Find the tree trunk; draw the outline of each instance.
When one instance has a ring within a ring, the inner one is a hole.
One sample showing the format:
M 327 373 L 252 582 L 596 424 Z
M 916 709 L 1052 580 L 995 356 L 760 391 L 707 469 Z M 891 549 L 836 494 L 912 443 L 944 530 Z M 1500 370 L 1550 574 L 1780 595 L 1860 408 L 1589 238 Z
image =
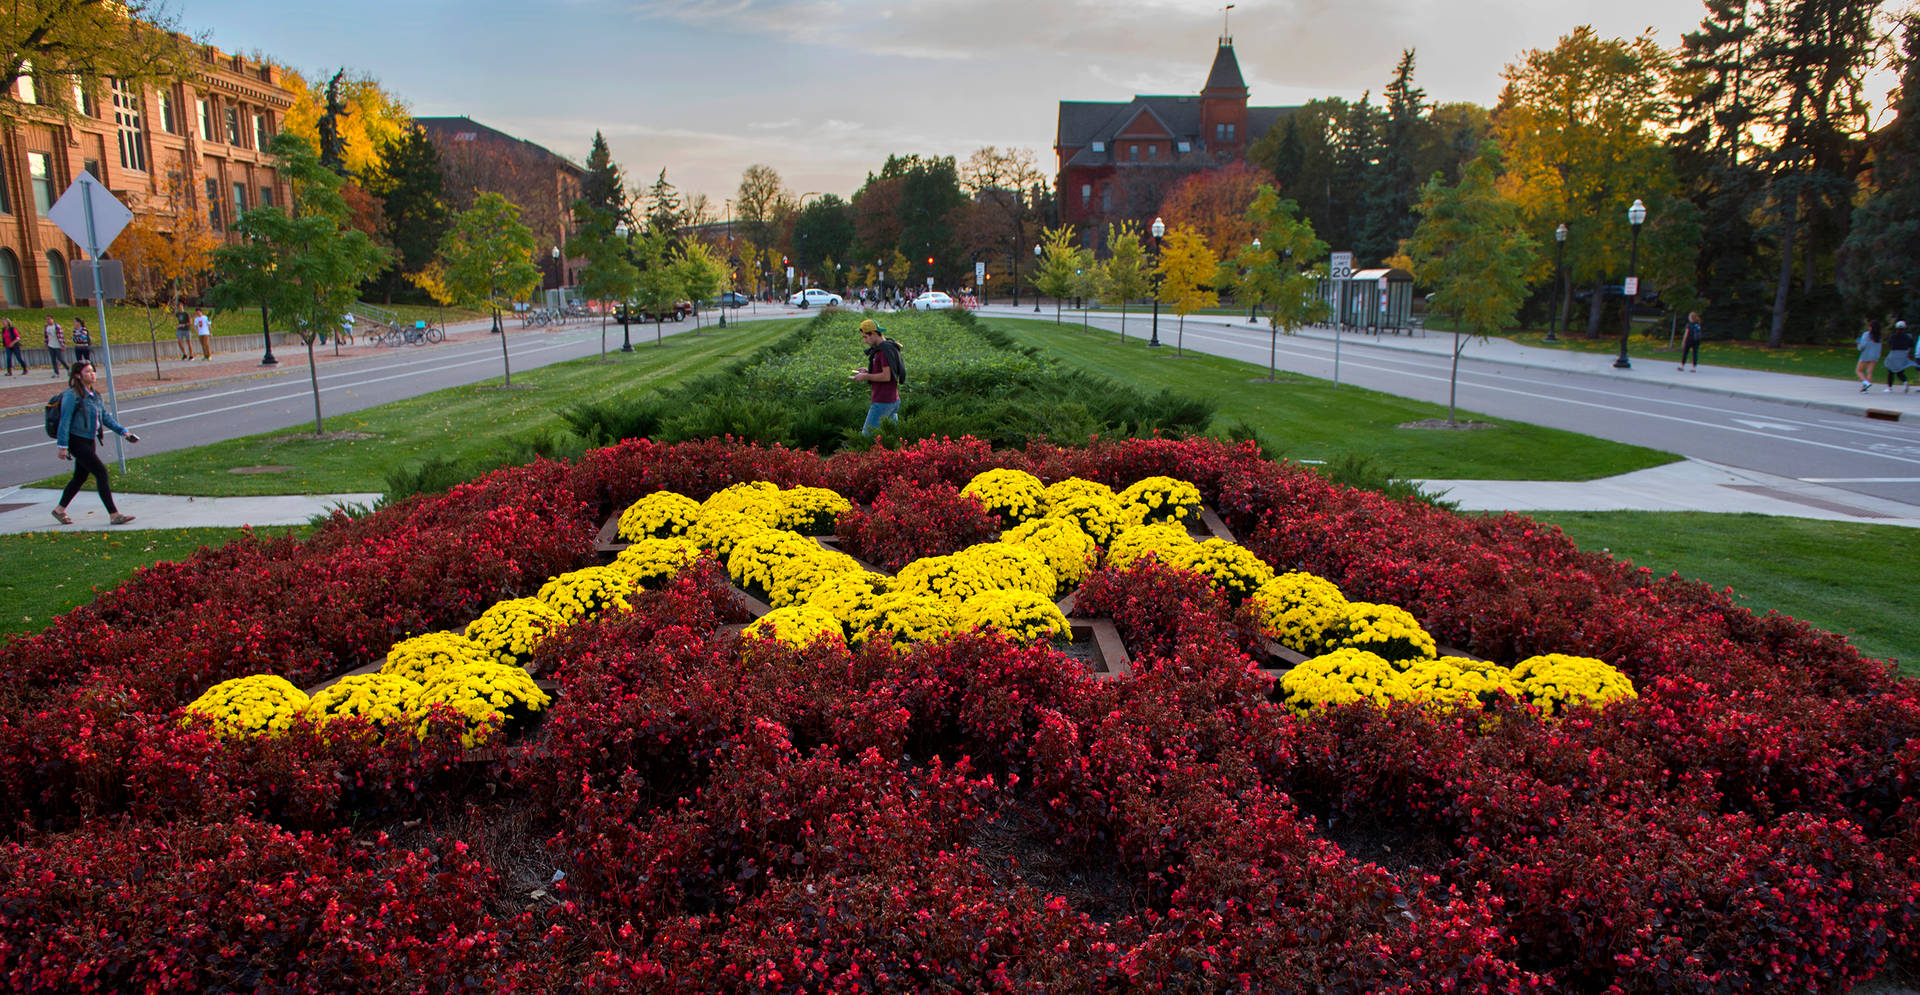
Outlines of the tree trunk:
M 601 310 L 602 318 L 601 341 L 600 359 L 603 363 L 607 361 L 607 347 L 606 343 L 607 329 L 607 322 L 608 312 L 603 303 Z
M 149 336 L 150 348 L 154 365 L 156 381 L 165 379 L 162 375 L 159 361 L 153 313 L 153 308 L 150 304 L 145 307 L 149 328 Z
M 1119 328 L 1119 336 L 1121 341 L 1124 342 L 1126 338 L 1125 333 L 1125 327 L 1127 314 L 1127 310 L 1124 298 L 1122 304 L 1122 319 Z
M 1784 329 L 1791 285 L 1793 254 L 1797 223 L 1797 197 L 1788 197 L 1783 199 L 1781 206 L 1782 228 L 1780 251 L 1780 263 L 1768 339 L 1768 348 L 1781 348 L 1784 343 Z
M 492 315 L 495 328 L 502 346 L 503 368 L 503 387 L 511 387 L 511 376 L 510 365 L 505 328 L 501 321 L 500 309 L 497 304 L 492 307 Z
M 320 394 L 317 382 L 317 365 L 314 353 L 314 338 L 310 335 L 302 335 L 306 347 L 309 366 L 310 386 L 313 400 L 315 420 L 315 434 L 320 437 L 324 432 L 322 417 Z
M 1597 340 L 1599 336 L 1604 306 L 1604 300 L 1606 284 L 1602 281 L 1595 284 L 1591 298 L 1585 338 L 1589 340 Z
M 1452 351 L 1449 390 L 1448 421 L 1449 426 L 1456 424 L 1456 408 L 1458 365 L 1458 358 L 1464 346 L 1456 320 L 1454 334 L 1454 347 Z

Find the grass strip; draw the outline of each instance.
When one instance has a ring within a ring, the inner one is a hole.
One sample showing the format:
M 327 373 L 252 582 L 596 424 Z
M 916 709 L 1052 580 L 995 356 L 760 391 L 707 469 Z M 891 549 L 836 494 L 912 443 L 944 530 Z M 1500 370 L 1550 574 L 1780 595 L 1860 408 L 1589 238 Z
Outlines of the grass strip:
M 1121 343 L 1113 333 L 1045 321 L 991 317 L 983 322 L 1063 363 L 1147 391 L 1167 389 L 1216 402 L 1215 432 L 1242 421 L 1279 454 L 1297 461 L 1335 462 L 1350 456 L 1368 460 L 1402 478 L 1572 480 L 1595 479 L 1673 462 L 1675 455 L 1555 429 L 1473 415 L 1471 420 L 1493 424 L 1496 428 L 1458 431 L 1401 428 L 1406 423 L 1445 417 L 1446 408 L 1296 374 L 1283 374 L 1269 384 L 1264 366 L 1196 353 L 1176 358 L 1171 349 L 1150 350 L 1136 336 Z
M 115 489 L 129 493 L 241 496 L 386 491 L 388 473 L 435 458 L 478 460 L 531 436 L 565 431 L 559 411 L 584 400 L 612 403 L 638 398 L 665 385 L 717 370 L 747 350 L 796 326 L 797 321 L 747 323 L 673 338 L 665 349 L 649 346 L 630 353 L 610 353 L 606 363 L 593 356 L 514 373 L 514 389 L 501 389 L 498 379 L 443 390 L 365 410 L 327 416 L 327 437 L 315 438 L 307 425 L 129 460 L 127 474 L 115 474 Z M 235 473 L 235 468 L 286 467 L 284 471 Z M 61 486 L 65 476 L 43 480 L 39 486 Z
M 0 638 L 45 629 L 55 616 L 93 600 L 97 590 L 110 590 L 128 579 L 137 569 L 154 563 L 181 560 L 205 546 L 221 546 L 247 532 L 240 528 L 196 528 L 168 530 L 41 532 L 0 535 L 0 561 L 8 565 L 0 577 L 0 601 L 9 607 L 0 617 Z M 254 530 L 256 534 L 306 533 L 306 527 Z
M 1697 512 L 1537 512 L 1532 518 L 1561 527 L 1583 550 L 1607 552 L 1663 575 L 1670 573 L 1732 589 L 1737 602 L 1760 615 L 1772 609 L 1849 638 L 1865 655 L 1882 659 L 1900 657 L 1903 674 L 1920 675 L 1914 648 L 1920 645 L 1920 617 L 1898 598 L 1889 598 L 1885 579 L 1903 576 L 1908 569 L 1916 532 L 1902 527 L 1758 515 Z

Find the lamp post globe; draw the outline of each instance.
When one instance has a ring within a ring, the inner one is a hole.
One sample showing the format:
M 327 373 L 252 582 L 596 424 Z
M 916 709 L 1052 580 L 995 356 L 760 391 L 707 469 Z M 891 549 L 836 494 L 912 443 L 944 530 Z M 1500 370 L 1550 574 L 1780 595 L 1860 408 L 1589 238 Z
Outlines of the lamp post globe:
M 1554 313 L 1545 342 L 1557 342 L 1557 331 L 1564 318 L 1564 255 L 1565 245 L 1569 232 L 1568 226 L 1563 222 L 1556 227 L 1554 234 L 1556 245 L 1556 269 Z
M 1157 332 L 1159 305 L 1159 290 L 1161 278 L 1158 268 L 1162 239 L 1167 228 L 1162 218 L 1156 216 L 1150 227 L 1153 243 L 1155 262 L 1155 269 L 1153 275 L 1153 315 L 1149 342 L 1147 344 L 1149 348 L 1158 348 L 1161 344 L 1158 338 Z
M 1627 353 L 1633 305 L 1638 296 L 1637 277 L 1637 247 L 1640 228 L 1647 218 L 1647 209 L 1641 200 L 1636 198 L 1628 210 L 1627 214 L 1633 237 L 1628 274 L 1623 286 L 1622 303 L 1623 313 L 1619 355 L 1613 365 L 1617 369 L 1631 369 Z
M 1036 260 L 1036 280 L 1038 276 L 1039 262 L 1043 254 L 1041 245 L 1036 243 L 1033 248 L 1033 254 Z M 1040 298 L 1040 293 L 1036 285 L 1035 292 L 1035 302 L 1034 309 L 1035 313 L 1041 313 Z
M 1258 304 L 1258 300 L 1256 299 L 1250 302 L 1249 315 L 1249 325 L 1257 323 L 1256 317 Z M 1252 249 L 1257 253 L 1262 247 L 1261 241 L 1256 235 L 1251 244 Z

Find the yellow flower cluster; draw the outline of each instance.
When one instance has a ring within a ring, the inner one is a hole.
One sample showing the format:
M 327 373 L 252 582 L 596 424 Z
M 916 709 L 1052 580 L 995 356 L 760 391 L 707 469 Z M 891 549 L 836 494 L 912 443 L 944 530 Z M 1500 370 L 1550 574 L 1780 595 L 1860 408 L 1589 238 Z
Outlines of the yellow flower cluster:
M 1166 476 L 1151 476 L 1136 482 L 1119 493 L 1118 500 L 1139 521 L 1148 523 L 1167 522 L 1183 525 L 1199 521 L 1202 496 L 1197 487 L 1189 482 Z
M 517 598 L 498 602 L 484 611 L 481 616 L 467 625 L 465 636 L 476 643 L 498 663 L 510 666 L 524 666 L 539 642 L 551 633 L 565 626 L 567 620 L 556 610 L 537 598 Z
M 686 537 L 700 548 L 708 551 L 724 563 L 738 542 L 747 537 L 766 530 L 770 526 L 762 520 L 737 510 L 706 510 L 690 528 Z
M 1207 576 L 1226 596 L 1231 603 L 1238 604 L 1275 578 L 1273 568 L 1244 547 L 1226 540 L 1214 538 L 1172 550 L 1177 560 L 1171 565 Z
M 701 504 L 683 495 L 669 491 L 660 491 L 645 496 L 628 507 L 621 515 L 617 529 L 618 536 L 623 540 L 634 541 L 650 537 L 665 538 L 684 534 L 701 513 Z
M 856 571 L 835 576 L 816 586 L 807 596 L 805 603 L 844 623 L 849 634 L 858 630 L 872 614 L 877 596 L 888 589 L 890 579 L 883 575 L 866 571 Z
M 1396 606 L 1366 602 L 1348 602 L 1342 615 L 1341 622 L 1328 632 L 1329 645 L 1367 650 L 1395 662 L 1436 657 L 1437 644 L 1410 613 Z
M 732 485 L 709 496 L 702 504 L 702 516 L 719 511 L 735 511 L 769 526 L 777 525 L 782 515 L 784 505 L 779 486 L 767 481 L 752 481 Z
M 1325 650 L 1328 633 L 1344 620 L 1347 600 L 1332 582 L 1306 572 L 1289 572 L 1280 575 L 1260 587 L 1253 596 L 1265 632 L 1281 645 L 1304 654 L 1317 654 Z
M 636 588 L 654 589 L 663 586 L 674 578 L 682 569 L 700 556 L 700 548 L 688 538 L 644 538 L 635 541 L 617 555 L 611 566 L 626 573 Z
M 954 555 L 970 560 L 980 568 L 998 589 L 1029 591 L 1050 600 L 1056 596 L 1059 587 L 1058 576 L 1041 553 L 1017 543 L 989 542 L 970 546 Z
M 1298 714 L 1306 715 L 1315 707 L 1334 706 L 1364 701 L 1376 706 L 1413 699 L 1413 691 L 1402 672 L 1390 662 L 1373 653 L 1358 649 L 1344 648 L 1312 658 L 1288 671 L 1281 681 L 1282 700 Z
M 904 649 L 908 644 L 933 640 L 948 634 L 954 626 L 953 603 L 922 591 L 892 590 L 875 596 L 871 613 L 861 621 L 854 633 L 853 641 L 858 645 L 882 636 L 890 639 L 895 649 Z
M 1056 590 L 1076 588 L 1090 572 L 1098 554 L 1097 544 L 1074 520 L 1061 518 L 1040 518 L 1025 522 L 1000 534 L 1000 542 L 1020 545 L 1040 553 L 1055 573 L 1057 582 Z
M 1047 517 L 1070 520 L 1080 526 L 1098 545 L 1105 546 L 1125 527 L 1135 524 L 1110 490 L 1105 493 L 1083 490 L 1063 493 L 1059 498 L 1050 498 Z
M 376 725 L 384 727 L 410 722 L 414 717 L 415 703 L 422 689 L 421 684 L 406 677 L 384 671 L 379 673 L 350 675 L 320 690 L 311 697 L 306 713 L 321 727 L 333 719 L 352 716 L 363 718 Z
M 1055 603 L 1039 593 L 1022 590 L 1001 590 L 984 593 L 961 604 L 954 620 L 954 629 L 993 628 L 1022 643 L 1035 643 L 1069 635 L 1069 624 Z
M 1046 504 L 1050 505 L 1070 497 L 1081 496 L 1091 496 L 1117 499 L 1115 492 L 1106 484 L 1077 477 L 1071 477 L 1047 486 L 1045 490 Z
M 775 525 L 807 535 L 827 535 L 832 533 L 839 515 L 851 509 L 851 501 L 831 489 L 812 487 L 794 487 L 780 492 L 781 510 Z
M 1182 525 L 1167 523 L 1133 525 L 1118 534 L 1108 546 L 1106 554 L 1106 563 L 1110 568 L 1124 569 L 1148 554 L 1153 554 L 1163 564 L 1180 565 L 1197 544 Z
M 1545 654 L 1527 658 L 1511 668 L 1511 678 L 1524 692 L 1525 697 L 1551 716 L 1576 705 L 1604 706 L 1615 701 L 1637 698 L 1637 693 L 1628 677 L 1599 659 L 1561 654 Z
M 844 627 L 840 621 L 821 608 L 805 604 L 798 604 L 774 609 L 747 627 L 743 634 L 748 637 L 775 639 L 796 648 L 804 648 L 822 639 L 844 642 Z
M 567 624 L 594 617 L 610 609 L 631 610 L 629 595 L 636 587 L 634 577 L 625 570 L 611 566 L 591 566 L 552 577 L 537 591 L 536 598 L 556 610 Z
M 1488 662 L 1450 656 L 1433 659 L 1418 659 L 1405 662 L 1402 667 L 1414 700 L 1448 709 L 1476 707 L 1499 692 L 1517 699 L 1525 699 L 1525 694 L 1504 668 Z
M 925 557 L 908 563 L 896 575 L 889 589 L 897 592 L 925 594 L 955 604 L 982 593 L 997 589 L 998 585 L 982 564 L 972 558 L 955 555 Z
M 783 607 L 803 603 L 811 591 L 825 581 L 841 574 L 861 572 L 858 563 L 845 554 L 826 549 L 814 540 L 787 530 L 764 529 L 737 542 L 727 560 L 730 579 L 741 588 L 752 591 L 764 591 L 771 607 Z
M 978 473 L 960 492 L 978 499 L 987 511 L 1000 517 L 1003 527 L 1011 527 L 1043 515 L 1048 507 L 1047 489 L 1037 477 L 1024 471 L 1001 468 L 995 468 Z
M 214 734 L 228 738 L 258 734 L 275 735 L 285 733 L 296 718 L 305 712 L 309 703 L 308 696 L 285 679 L 275 675 L 252 675 L 226 680 L 212 687 L 187 706 L 187 717 L 210 720 Z
M 427 735 L 433 705 L 447 705 L 465 719 L 467 724 L 462 734 L 462 744 L 470 749 L 489 739 L 512 721 L 524 718 L 547 707 L 553 699 L 536 685 L 529 674 L 521 667 L 482 663 L 447 669 L 422 688 L 414 703 L 412 713 L 418 735 Z
M 405 639 L 392 645 L 380 669 L 381 673 L 423 684 L 429 681 L 443 668 L 494 660 L 492 654 L 484 647 L 458 632 L 438 631 Z

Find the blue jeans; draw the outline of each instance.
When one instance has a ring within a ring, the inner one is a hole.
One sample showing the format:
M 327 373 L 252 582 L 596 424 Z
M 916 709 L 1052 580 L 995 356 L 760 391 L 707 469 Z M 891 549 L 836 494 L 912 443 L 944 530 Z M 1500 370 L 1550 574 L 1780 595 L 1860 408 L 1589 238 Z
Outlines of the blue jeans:
M 881 421 L 887 418 L 891 418 L 898 422 L 898 410 L 901 404 L 897 401 L 889 403 L 874 402 L 870 406 L 862 430 L 863 434 L 871 434 L 877 430 Z

